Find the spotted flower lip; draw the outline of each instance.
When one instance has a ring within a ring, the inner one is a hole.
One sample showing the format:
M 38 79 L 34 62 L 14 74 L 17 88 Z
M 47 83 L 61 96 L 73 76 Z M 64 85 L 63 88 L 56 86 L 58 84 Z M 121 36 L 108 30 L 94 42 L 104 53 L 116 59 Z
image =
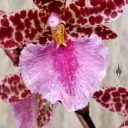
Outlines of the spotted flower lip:
M 31 44 L 25 47 L 21 53 L 19 65 L 23 80 L 28 88 L 34 93 L 38 93 L 41 94 L 48 100 L 52 103 L 56 103 L 57 101 L 61 101 L 68 112 L 69 111 L 75 111 L 79 109 L 83 108 L 87 105 L 89 100 L 92 95 L 101 84 L 101 82 L 105 75 L 108 63 L 108 54 L 107 49 L 102 42 L 102 40 L 96 35 L 92 34 L 88 39 L 88 36 L 74 41 L 69 40 L 67 41 L 67 45 L 66 47 L 62 46 L 57 49 L 56 47 L 56 43 L 53 41 L 51 44 L 47 45 L 42 45 L 44 46 L 37 44 L 38 45 Z

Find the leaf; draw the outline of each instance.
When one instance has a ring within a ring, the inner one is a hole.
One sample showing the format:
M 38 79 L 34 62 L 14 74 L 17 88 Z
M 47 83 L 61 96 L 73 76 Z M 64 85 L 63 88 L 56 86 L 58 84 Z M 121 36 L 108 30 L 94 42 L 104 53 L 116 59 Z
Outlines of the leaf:
M 126 116 L 128 115 L 128 89 L 122 86 L 116 86 L 118 87 L 113 87 L 100 89 L 100 90 L 94 93 L 93 98 L 101 105 L 106 109 L 112 112 L 117 112 L 119 114 Z
M 29 97 L 30 97 L 31 93 L 25 86 L 22 80 L 21 79 L 20 75 L 16 74 L 11 74 L 13 75 L 7 75 L 1 78 L 0 79 L 0 98 L 6 102 L 13 104 L 18 103 L 18 102 L 23 100 Z

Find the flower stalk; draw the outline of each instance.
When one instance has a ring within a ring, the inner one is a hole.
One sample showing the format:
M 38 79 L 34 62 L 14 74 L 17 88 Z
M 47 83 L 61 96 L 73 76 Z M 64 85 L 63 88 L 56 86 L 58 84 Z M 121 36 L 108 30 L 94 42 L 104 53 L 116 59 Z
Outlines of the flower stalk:
M 79 110 L 75 112 L 83 127 L 84 128 L 96 128 L 96 127 L 93 122 L 89 114 L 89 104 L 88 106 L 81 110 Z

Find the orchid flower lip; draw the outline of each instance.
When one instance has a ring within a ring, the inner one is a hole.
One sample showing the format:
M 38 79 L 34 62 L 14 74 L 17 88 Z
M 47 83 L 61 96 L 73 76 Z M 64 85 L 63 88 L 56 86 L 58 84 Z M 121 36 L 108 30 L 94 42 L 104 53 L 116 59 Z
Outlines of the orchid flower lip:
M 67 40 L 67 47 L 62 48 L 62 47 L 56 49 L 56 42 L 58 47 L 63 45 L 62 43 L 55 41 L 58 40 L 61 38 L 56 37 L 56 40 L 55 40 L 54 35 L 59 30 L 55 31 L 53 29 L 53 36 L 54 40 L 53 43 L 55 44 L 49 44 L 49 47 L 45 47 L 41 45 L 35 45 L 31 44 L 24 48 L 21 54 L 20 58 L 20 62 L 19 64 L 22 75 L 22 77 L 27 87 L 28 88 L 34 93 L 36 93 L 43 94 L 44 98 L 45 98 L 49 101 L 54 104 L 58 101 L 61 101 L 65 108 L 69 111 L 75 111 L 84 107 L 87 105 L 90 98 L 94 92 L 98 89 L 101 84 L 101 77 L 103 80 L 104 74 L 103 76 L 103 72 L 107 72 L 106 71 L 108 64 L 108 52 L 101 39 L 96 35 L 91 35 L 88 39 L 86 35 L 86 37 L 80 40 L 71 41 Z M 64 29 L 64 28 L 63 24 L 60 24 L 59 28 Z M 37 74 L 33 78 L 33 72 Z M 62 71 L 62 67 L 63 65 L 63 69 Z M 38 71 L 40 74 L 37 73 Z M 46 84 L 41 84 L 44 83 Z

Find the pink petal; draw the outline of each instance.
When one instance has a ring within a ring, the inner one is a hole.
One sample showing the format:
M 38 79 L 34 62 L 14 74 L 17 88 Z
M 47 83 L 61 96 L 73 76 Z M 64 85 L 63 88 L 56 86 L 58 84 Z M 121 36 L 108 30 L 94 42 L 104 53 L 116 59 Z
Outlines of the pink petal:
M 68 24 L 66 24 L 66 31 L 71 37 L 72 39 L 72 37 L 75 38 L 80 38 L 86 36 L 84 35 L 89 35 L 89 36 L 93 33 L 97 34 L 98 36 L 104 40 L 113 39 L 115 39 L 117 36 L 118 35 L 109 28 L 103 25 L 97 25 L 93 27 L 86 28 L 86 27 L 75 26 Z
M 0 47 L 5 48 L 3 49 L 17 48 L 19 45 L 20 47 L 30 42 L 36 42 L 36 41 L 42 34 L 44 30 L 44 22 L 46 22 L 47 18 L 48 15 L 42 11 L 36 10 L 23 10 L 15 13 L 5 14 L 0 15 Z
M 37 6 L 38 8 L 50 13 L 51 12 L 63 13 L 61 12 L 64 11 L 66 3 L 66 0 L 51 0 L 53 1 L 49 0 L 33 0 L 33 1 Z
M 20 75 L 14 74 L 12 75 L 7 75 L 1 78 L 0 81 L 0 98 L 6 102 L 13 104 L 14 104 L 27 98 L 31 95 L 30 91 L 27 89 L 23 83 L 23 81 L 21 79 Z
M 74 111 L 81 108 L 85 107 L 88 103 L 89 98 L 100 85 L 102 80 L 105 75 L 108 62 L 108 54 L 107 50 L 102 42 L 102 40 L 95 35 L 91 35 L 89 38 L 87 37 L 74 41 L 67 41 L 68 45 L 67 47 L 63 47 L 63 46 L 57 49 L 56 50 L 56 45 L 53 41 L 53 43 L 49 45 L 40 46 L 42 45 L 27 45 L 22 52 L 20 59 L 20 66 L 23 79 L 27 86 L 32 92 L 36 93 L 43 94 L 44 97 L 52 103 L 54 103 L 59 100 L 62 101 L 62 102 L 68 111 Z
M 17 104 L 13 105 L 13 110 L 16 123 L 17 127 L 18 128 L 39 128 L 37 125 L 37 109 L 38 105 L 37 103 L 37 99 L 34 95 L 32 96 L 27 99 L 26 99 L 23 101 Z
M 63 18 L 67 23 L 76 25 L 80 25 L 82 27 L 87 27 L 92 26 L 97 24 L 101 24 L 106 22 L 110 22 L 116 20 L 123 12 L 125 7 L 127 3 L 128 4 L 127 0 L 73 0 L 69 6 L 66 9 L 64 13 Z
M 38 126 L 42 127 L 43 126 L 48 123 L 51 119 L 53 114 L 53 105 L 52 105 L 47 101 L 45 99 L 44 100 L 42 96 L 38 96 L 38 107 L 37 120 Z
M 19 103 L 14 105 L 13 106 L 14 115 L 16 122 L 18 128 L 38 128 L 43 126 L 47 124 L 50 120 L 52 116 L 52 105 L 41 97 L 42 96 L 34 95 L 30 95 L 32 96 Z
M 123 122 L 119 128 L 128 128 L 128 120 L 124 121 L 126 122 Z
M 128 98 L 127 100 L 128 94 L 128 89 L 122 86 L 116 86 L 118 87 L 114 87 L 106 88 L 102 89 L 94 93 L 94 94 L 93 98 L 105 108 L 108 110 L 112 112 L 116 112 L 122 115 L 127 116 L 128 114 L 128 101 L 127 103 Z

